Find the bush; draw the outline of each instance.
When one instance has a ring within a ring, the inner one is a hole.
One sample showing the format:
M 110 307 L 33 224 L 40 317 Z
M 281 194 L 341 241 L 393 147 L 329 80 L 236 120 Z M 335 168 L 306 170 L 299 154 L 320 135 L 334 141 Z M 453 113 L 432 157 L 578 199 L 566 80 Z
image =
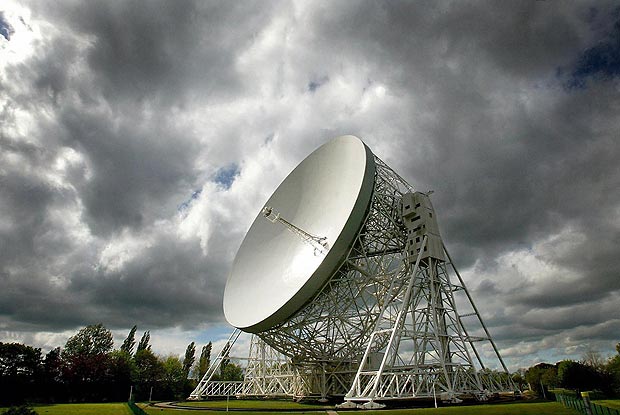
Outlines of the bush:
M 10 407 L 5 413 L 4 411 L 4 415 L 38 415 L 36 411 L 35 411 L 31 408 L 25 405 L 20 405 L 22 406 L 16 406 Z

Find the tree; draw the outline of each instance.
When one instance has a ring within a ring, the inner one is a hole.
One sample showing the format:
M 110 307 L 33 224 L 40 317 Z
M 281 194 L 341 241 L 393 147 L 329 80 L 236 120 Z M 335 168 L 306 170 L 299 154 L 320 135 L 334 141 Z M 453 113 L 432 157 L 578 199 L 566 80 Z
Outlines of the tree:
M 63 377 L 66 381 L 71 394 L 70 398 L 78 400 L 99 401 L 105 399 L 109 380 L 108 372 L 110 353 L 113 347 L 113 338 L 111 332 L 101 324 L 86 326 L 68 340 L 61 354 L 64 362 L 63 369 Z
M 525 369 L 520 369 L 516 372 L 511 375 L 513 381 L 519 390 L 523 390 L 524 385 L 527 383 L 525 379 L 525 375 L 526 371 Z
M 605 364 L 605 362 L 603 358 L 599 352 L 592 349 L 588 349 L 584 354 L 582 358 L 582 363 L 593 368 L 598 371 L 602 370 Z
M 221 376 L 221 380 L 226 381 L 242 381 L 244 376 L 243 373 L 243 369 L 238 365 L 233 363 L 229 363 L 223 368 Z
M 120 349 L 122 351 L 130 355 L 134 354 L 133 353 L 133 350 L 135 346 L 135 335 L 137 328 L 135 324 L 130 331 L 127 337 L 124 341 Z
M 584 390 L 605 389 L 604 381 L 601 373 L 597 372 L 593 367 L 586 365 L 582 363 L 569 360 L 559 362 L 557 375 L 559 386 L 569 389 Z
M 196 343 L 192 342 L 187 346 L 186 350 L 185 355 L 183 362 L 183 371 L 185 378 L 188 378 L 189 373 L 194 363 L 195 359 L 195 344 Z
M 158 358 L 150 349 L 140 349 L 135 353 L 134 360 L 136 369 L 135 373 L 136 393 L 136 400 L 144 400 L 149 398 L 150 387 L 157 388 L 161 383 L 164 371 L 162 362 Z
M 145 350 L 151 350 L 151 347 L 149 343 L 150 341 L 150 331 L 145 331 L 137 347 L 136 353 L 136 355 L 138 351 Z
M 606 365 L 605 370 L 609 374 L 610 380 L 610 386 L 612 390 L 615 395 L 620 395 L 620 342 L 616 346 L 617 354 L 609 359 Z
M 75 335 L 69 338 L 62 353 L 63 358 L 70 358 L 76 356 L 92 356 L 106 354 L 113 350 L 113 337 L 111 332 L 100 323 L 95 325 L 90 325 L 82 329 Z
M 134 360 L 128 352 L 121 350 L 116 350 L 111 352 L 107 372 L 108 380 L 109 378 L 108 400 L 115 401 L 121 401 L 128 398 L 127 397 L 128 392 L 132 384 L 132 379 L 136 378 L 136 366 Z
M 35 348 L 18 343 L 0 343 L 0 377 L 10 377 L 21 376 L 32 377 L 38 372 L 41 359 L 41 349 Z
M 51 350 L 47 353 L 43 362 L 43 367 L 45 375 L 50 381 L 59 381 L 62 373 L 62 366 L 61 351 L 60 346 Z
M 212 342 L 209 342 L 207 345 L 203 346 L 198 364 L 197 370 L 198 374 L 198 380 L 201 380 L 207 371 L 210 365 L 211 352 L 212 348 Z
M 60 346 L 51 350 L 47 353 L 43 362 L 43 373 L 42 377 L 43 383 L 41 390 L 45 396 L 47 401 L 53 402 L 57 400 L 64 400 L 64 395 L 62 386 L 63 362 L 61 356 L 61 351 Z
M 183 365 L 178 357 L 174 356 L 169 356 L 162 363 L 163 368 L 162 379 L 162 396 L 159 398 L 170 399 L 181 399 L 188 396 L 184 394 L 184 387 L 186 379 L 186 373 Z
M 33 348 L 19 343 L 0 343 L 0 405 L 19 403 L 23 402 L 37 392 L 34 387 L 41 369 L 41 350 L 37 348 Z
M 555 366 L 551 366 L 542 372 L 540 381 L 544 386 L 548 388 L 552 388 L 556 387 L 558 383 L 557 376 L 557 367 Z
M 528 384 L 530 390 L 535 392 L 539 395 L 546 396 L 545 390 L 545 386 L 551 386 L 544 383 L 543 379 L 543 375 L 551 368 L 553 368 L 553 365 L 546 363 L 540 363 L 528 369 L 525 374 L 525 379 Z

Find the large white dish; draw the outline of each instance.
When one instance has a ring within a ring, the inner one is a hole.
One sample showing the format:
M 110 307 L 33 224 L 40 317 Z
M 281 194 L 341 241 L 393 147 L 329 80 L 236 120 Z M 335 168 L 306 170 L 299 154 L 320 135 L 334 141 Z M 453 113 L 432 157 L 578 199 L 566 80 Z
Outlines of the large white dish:
M 321 146 L 300 163 L 285 179 L 264 205 L 271 207 L 290 223 L 313 235 L 326 237 L 329 249 L 325 254 L 317 253 L 312 246 L 280 223 L 273 223 L 259 213 L 246 235 L 238 251 L 225 287 L 223 305 L 225 317 L 231 325 L 248 332 L 257 333 L 267 330 L 283 322 L 307 303 L 336 270 L 354 240 L 370 204 L 374 183 L 375 169 L 374 156 L 367 146 L 358 138 L 353 136 L 341 136 Z

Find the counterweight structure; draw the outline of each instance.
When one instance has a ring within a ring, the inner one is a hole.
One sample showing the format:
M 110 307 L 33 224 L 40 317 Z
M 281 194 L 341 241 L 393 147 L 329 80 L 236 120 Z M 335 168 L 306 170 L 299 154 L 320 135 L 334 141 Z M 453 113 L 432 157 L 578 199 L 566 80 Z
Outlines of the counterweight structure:
M 395 281 L 394 287 L 386 293 L 385 306 L 370 336 L 367 347 L 350 389 L 344 398 L 348 402 L 364 402 L 364 408 L 383 407 L 375 401 L 413 398 L 438 398 L 444 401 L 459 402 L 463 396 L 486 400 L 499 392 L 515 392 L 506 367 L 460 275 L 452 263 L 439 234 L 435 213 L 428 194 L 417 192 L 404 194 L 402 199 L 403 221 L 407 235 L 403 281 Z M 475 344 L 486 344 L 500 367 L 499 371 L 488 370 L 481 355 L 481 350 Z M 482 335 L 471 335 L 463 320 L 472 317 L 477 320 L 474 325 Z M 456 301 L 460 295 L 461 305 L 470 309 L 468 313 L 459 314 Z M 387 340 L 385 347 L 379 346 Z
M 344 253 L 331 275 L 298 310 L 271 327 L 255 332 L 256 346 L 286 356 L 287 364 L 278 363 L 275 367 L 287 369 L 274 375 L 270 361 L 255 356 L 253 365 L 248 366 L 242 395 L 343 397 L 345 406 L 381 407 L 383 401 L 432 398 L 455 402 L 468 397 L 484 400 L 501 393 L 514 393 L 515 389 L 502 358 L 442 241 L 429 194 L 417 191 L 370 151 L 370 159 L 365 163 L 373 169 L 370 200 Z M 280 223 L 314 249 L 314 255 L 330 255 L 329 247 L 338 246 L 339 240 L 330 240 L 289 219 L 276 205 L 269 205 L 260 219 Z M 191 396 L 201 398 L 209 395 L 198 389 Z M 263 385 L 280 385 L 269 389 Z M 260 371 L 265 374 L 261 381 Z

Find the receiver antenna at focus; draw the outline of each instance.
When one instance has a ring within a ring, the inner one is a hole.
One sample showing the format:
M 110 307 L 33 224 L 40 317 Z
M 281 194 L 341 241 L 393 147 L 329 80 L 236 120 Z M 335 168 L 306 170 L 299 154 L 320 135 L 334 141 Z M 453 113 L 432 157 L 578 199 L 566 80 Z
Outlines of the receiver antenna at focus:
M 313 235 L 296 226 L 280 216 L 281 213 L 274 211 L 273 207 L 265 206 L 262 211 L 264 216 L 273 223 L 279 222 L 290 231 L 300 237 L 304 243 L 308 244 L 314 248 L 314 255 L 318 256 L 319 253 L 325 255 L 329 249 L 329 245 L 327 242 L 327 237 L 321 237 Z

